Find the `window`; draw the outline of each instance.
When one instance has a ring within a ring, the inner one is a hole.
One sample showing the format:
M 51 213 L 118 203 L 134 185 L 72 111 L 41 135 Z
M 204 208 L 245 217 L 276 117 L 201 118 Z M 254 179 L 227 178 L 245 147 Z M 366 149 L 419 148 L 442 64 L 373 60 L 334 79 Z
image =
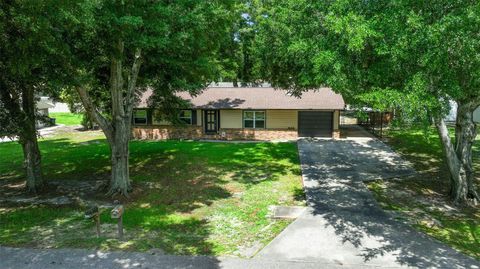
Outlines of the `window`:
M 179 116 L 180 121 L 185 123 L 188 124 L 192 124 L 192 110 L 181 110 Z
M 139 125 L 146 125 L 147 123 L 147 110 L 135 110 L 134 115 L 134 124 Z
M 265 112 L 263 111 L 244 111 L 244 117 L 243 115 L 244 124 L 244 128 L 265 128 Z

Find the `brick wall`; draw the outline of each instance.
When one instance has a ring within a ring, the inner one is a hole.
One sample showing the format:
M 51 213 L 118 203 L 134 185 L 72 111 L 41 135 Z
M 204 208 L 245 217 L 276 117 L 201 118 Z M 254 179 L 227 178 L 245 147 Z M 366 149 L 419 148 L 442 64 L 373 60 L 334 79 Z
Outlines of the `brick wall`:
M 262 141 L 275 140 L 293 140 L 297 139 L 297 130 L 275 129 L 262 130 L 244 129 L 220 129 L 218 133 L 213 135 L 204 134 L 202 127 L 198 126 L 135 126 L 132 131 L 132 135 L 134 139 L 149 140 L 181 139 L 203 139 L 226 140 L 258 140 Z
M 194 140 L 202 139 L 221 140 L 257 140 L 261 141 L 280 140 L 294 140 L 298 139 L 297 130 L 281 129 L 231 129 L 220 129 L 218 134 L 209 135 L 203 133 L 203 127 L 199 126 L 135 126 L 132 131 L 132 135 L 134 139 L 147 140 L 185 139 Z M 340 130 L 333 130 L 333 139 L 340 139 Z
M 298 138 L 297 132 L 296 130 L 280 129 L 256 129 L 258 130 L 250 129 L 219 129 L 218 139 L 231 140 L 259 140 L 263 141 L 274 140 L 294 140 Z
M 341 130 L 337 129 L 333 131 L 333 138 L 336 139 L 340 139 L 341 136 L 340 131 Z
M 149 140 L 154 140 L 177 139 L 201 139 L 203 136 L 202 127 L 198 126 L 135 126 L 132 131 L 132 135 L 134 139 Z

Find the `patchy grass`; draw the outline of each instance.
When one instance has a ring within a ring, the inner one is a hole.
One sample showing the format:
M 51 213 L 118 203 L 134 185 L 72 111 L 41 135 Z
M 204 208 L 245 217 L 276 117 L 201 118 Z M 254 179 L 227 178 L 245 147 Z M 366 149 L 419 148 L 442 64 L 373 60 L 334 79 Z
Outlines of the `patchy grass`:
M 135 191 L 127 202 L 124 223 L 126 231 L 126 241 L 120 242 L 115 239 L 115 224 L 106 211 L 102 216 L 102 238 L 95 238 L 93 222 L 83 219 L 83 208 L 28 207 L 20 208 L 4 207 L 0 209 L 0 244 L 14 246 L 51 247 L 73 247 L 111 249 L 144 250 L 155 248 L 174 254 L 197 254 L 249 256 L 241 251 L 254 245 L 263 246 L 288 225 L 290 221 L 274 220 L 267 217 L 269 205 L 303 205 L 299 162 L 295 143 L 219 143 L 176 141 L 131 141 L 130 169 Z M 41 140 L 40 145 L 43 156 L 45 178 L 59 180 L 78 180 L 109 179 L 109 151 L 104 139 L 98 132 L 77 132 Z M 8 153 L 0 155 L 0 180 L 15 181 L 23 180 L 21 147 L 15 143 L 1 143 L 0 151 Z
M 82 120 L 83 116 L 82 114 L 71 113 L 65 112 L 55 112 L 53 113 L 49 113 L 49 117 L 57 119 L 56 120 L 56 124 L 62 124 L 68 126 L 72 126 L 81 125 Z
M 416 170 L 423 173 L 428 172 L 437 173 L 437 176 L 444 176 L 447 171 L 447 168 L 443 158 L 442 147 L 436 131 L 432 128 L 426 134 L 424 130 L 418 129 L 410 129 L 406 128 L 401 130 L 391 130 L 385 134 L 387 143 L 398 152 L 403 155 L 415 165 Z M 473 147 L 473 154 L 475 170 L 480 171 L 480 136 L 477 136 L 476 142 Z M 451 127 L 449 131 L 453 140 L 454 131 Z M 480 175 L 477 172 L 477 178 L 479 178 Z M 440 178 L 445 180 L 445 177 Z
M 422 130 L 407 130 L 398 131 L 390 131 L 385 141 L 405 158 L 413 163 L 418 172 L 417 176 L 402 179 L 398 181 L 375 181 L 368 184 L 369 189 L 373 192 L 377 200 L 385 209 L 395 211 L 400 218 L 411 224 L 418 229 L 464 253 L 480 259 L 480 206 L 463 208 L 455 207 L 448 196 L 449 186 L 448 172 L 443 160 L 441 145 L 437 135 L 434 131 L 426 135 Z M 480 136 L 474 145 L 474 164 L 476 171 L 480 170 Z M 480 185 L 480 177 L 477 171 L 477 182 Z

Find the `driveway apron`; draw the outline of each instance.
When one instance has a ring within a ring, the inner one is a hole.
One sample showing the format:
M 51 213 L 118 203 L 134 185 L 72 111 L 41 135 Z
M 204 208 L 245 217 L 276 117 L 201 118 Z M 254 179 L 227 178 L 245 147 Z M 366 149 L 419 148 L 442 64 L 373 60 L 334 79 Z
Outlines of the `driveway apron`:
M 307 211 L 298 218 L 255 257 L 260 259 L 277 260 L 317 261 L 326 264 L 333 264 L 347 267 L 402 268 L 406 267 L 421 268 L 480 268 L 479 262 L 413 229 L 408 225 L 395 220 L 394 216 L 381 209 L 362 181 L 367 180 L 397 178 L 414 174 L 412 166 L 379 140 L 369 137 L 335 140 L 300 139 L 298 143 L 302 172 L 308 207 Z

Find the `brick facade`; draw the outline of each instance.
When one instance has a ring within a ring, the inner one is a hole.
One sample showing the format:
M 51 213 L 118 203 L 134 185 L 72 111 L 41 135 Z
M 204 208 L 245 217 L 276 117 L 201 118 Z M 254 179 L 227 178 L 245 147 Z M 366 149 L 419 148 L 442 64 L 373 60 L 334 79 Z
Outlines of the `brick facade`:
M 296 140 L 298 137 L 297 130 L 281 129 L 220 129 L 217 135 L 216 134 L 217 139 L 226 140 L 258 140 L 262 141 L 277 140 Z
M 340 131 L 341 130 L 337 129 L 333 131 L 333 139 L 340 139 L 341 136 Z
M 298 136 L 297 130 L 287 129 L 220 129 L 217 134 L 204 134 L 202 126 L 168 126 L 135 126 L 132 131 L 132 135 L 133 139 L 146 140 L 156 140 L 179 139 L 197 140 L 201 139 L 212 140 L 256 140 L 260 141 L 283 140 L 296 140 Z M 340 139 L 340 130 L 337 129 L 333 131 L 333 139 Z
M 261 141 L 278 140 L 296 140 L 298 137 L 297 130 L 281 129 L 220 129 L 217 134 L 210 135 L 203 133 L 203 128 L 200 126 L 135 126 L 132 131 L 133 139 L 148 140 L 182 139 L 191 139 L 195 140 L 202 139 L 225 140 L 257 140 Z
M 201 126 L 135 126 L 132 131 L 132 135 L 134 139 L 147 140 L 155 140 L 178 139 L 202 139 L 204 135 Z

